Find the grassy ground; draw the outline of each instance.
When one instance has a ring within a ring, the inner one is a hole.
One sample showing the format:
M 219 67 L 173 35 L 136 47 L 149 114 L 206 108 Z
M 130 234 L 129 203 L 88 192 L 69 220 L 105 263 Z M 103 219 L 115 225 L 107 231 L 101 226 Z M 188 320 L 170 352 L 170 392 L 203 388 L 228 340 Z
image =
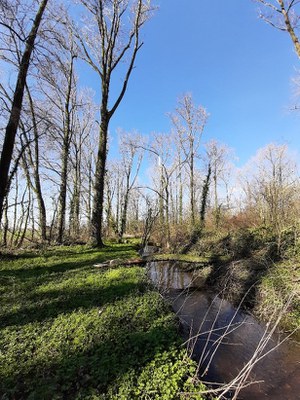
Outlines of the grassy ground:
M 129 245 L 111 245 L 100 251 L 81 246 L 55 248 L 42 252 L 33 252 L 4 257 L 0 260 L 0 294 L 1 298 L 0 321 L 0 399 L 102 399 L 145 400 L 158 399 L 162 400 L 181 399 L 203 399 L 199 392 L 204 387 L 198 382 L 191 384 L 195 371 L 195 365 L 189 360 L 181 346 L 175 318 L 158 293 L 147 284 L 143 269 L 139 267 L 106 269 L 101 270 L 93 268 L 93 264 L 116 258 L 129 258 L 136 255 L 135 249 Z M 180 395 L 181 392 L 189 392 L 189 396 Z

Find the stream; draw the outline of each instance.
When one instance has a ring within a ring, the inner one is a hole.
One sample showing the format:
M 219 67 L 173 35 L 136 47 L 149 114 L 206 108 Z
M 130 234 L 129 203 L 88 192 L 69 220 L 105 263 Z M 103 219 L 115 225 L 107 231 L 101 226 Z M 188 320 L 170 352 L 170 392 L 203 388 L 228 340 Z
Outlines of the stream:
M 149 262 L 148 267 L 148 276 L 164 296 L 169 300 L 181 323 L 184 338 L 192 358 L 198 363 L 200 379 L 205 382 L 221 384 L 231 382 L 248 362 L 254 365 L 243 383 L 245 387 L 240 391 L 238 399 L 249 400 L 260 400 L 264 399 L 281 400 L 300 400 L 300 345 L 289 339 L 278 345 L 284 338 L 278 334 L 268 335 L 267 325 L 260 323 L 251 316 L 235 308 L 228 302 L 215 294 L 202 289 L 204 281 L 199 271 L 187 272 L 180 268 L 180 263 L 164 262 Z

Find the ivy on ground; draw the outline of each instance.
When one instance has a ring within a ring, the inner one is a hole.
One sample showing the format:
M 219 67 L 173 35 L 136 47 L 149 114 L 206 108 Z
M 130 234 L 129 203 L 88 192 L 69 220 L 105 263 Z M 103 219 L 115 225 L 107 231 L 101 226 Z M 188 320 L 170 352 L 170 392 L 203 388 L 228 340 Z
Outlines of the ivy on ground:
M 177 322 L 172 312 L 158 293 L 148 286 L 143 268 L 137 267 L 100 270 L 92 267 L 94 263 L 114 258 L 128 258 L 135 255 L 135 249 L 128 244 L 109 246 L 100 251 L 82 246 L 54 248 L 44 252 L 21 254 L 1 260 L 0 265 L 1 322 L 0 343 L 0 398 L 5 399 L 127 399 L 154 399 L 168 400 L 186 398 L 197 400 L 202 399 L 203 385 L 194 379 L 196 365 L 185 355 L 177 331 Z

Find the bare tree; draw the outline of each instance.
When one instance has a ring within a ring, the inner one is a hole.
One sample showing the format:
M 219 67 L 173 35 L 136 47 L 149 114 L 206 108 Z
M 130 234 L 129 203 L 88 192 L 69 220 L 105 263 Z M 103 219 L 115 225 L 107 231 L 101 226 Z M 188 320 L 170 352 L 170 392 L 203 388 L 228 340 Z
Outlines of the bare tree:
M 196 216 L 195 201 L 195 177 L 196 159 L 199 154 L 200 143 L 204 127 L 207 121 L 208 115 L 205 109 L 201 106 L 196 106 L 193 102 L 191 94 L 187 94 L 178 100 L 178 105 L 176 108 L 176 112 L 170 115 L 171 120 L 178 135 L 180 144 L 186 163 L 188 169 L 189 177 L 190 207 L 191 223 L 194 224 Z
M 118 236 L 119 242 L 122 242 L 126 227 L 127 221 L 128 206 L 129 202 L 130 195 L 133 189 L 137 179 L 143 157 L 143 153 L 139 144 L 142 142 L 140 135 L 131 133 L 127 133 L 121 132 L 121 138 L 120 149 L 122 157 L 122 167 L 124 175 L 124 182 L 122 194 L 121 214 L 120 223 L 118 231 Z
M 141 240 L 141 249 L 144 249 L 147 244 L 148 244 L 150 237 L 153 232 L 158 216 L 159 212 L 159 209 L 157 203 L 149 196 L 143 196 L 145 201 L 145 208 L 146 208 L 145 212 L 143 230 Z
M 67 80 L 67 86 L 66 95 L 64 101 L 63 135 L 63 139 L 62 154 L 61 158 L 62 160 L 61 181 L 60 186 L 59 205 L 58 224 L 58 243 L 62 243 L 65 228 L 66 210 L 67 186 L 67 180 L 69 159 L 70 147 L 73 132 L 72 131 L 71 123 L 72 123 L 71 115 L 73 106 L 71 98 L 74 79 L 74 61 L 75 55 L 71 46 L 70 53 L 70 59 L 67 67 L 65 73 Z
M 205 220 L 207 207 L 208 197 L 211 180 L 211 171 L 212 173 L 210 162 L 207 167 L 207 172 L 205 178 L 203 182 L 201 198 L 200 213 L 200 220 L 193 228 L 193 230 L 189 241 L 182 249 L 180 253 L 185 254 L 189 252 L 193 245 L 195 245 L 201 236 L 203 230 L 205 226 Z
M 32 126 L 33 136 L 32 142 L 34 143 L 32 147 L 30 143 L 31 141 L 28 135 L 26 129 L 22 121 L 21 127 L 27 146 L 27 151 L 26 160 L 23 156 L 23 165 L 28 171 L 27 182 L 31 187 L 35 193 L 37 198 L 39 213 L 39 222 L 41 233 L 41 237 L 42 241 L 46 241 L 47 237 L 46 230 L 47 219 L 46 212 L 46 208 L 42 190 L 41 178 L 40 173 L 40 142 L 41 130 L 39 126 L 39 119 L 37 111 L 29 88 L 26 83 L 26 91 L 28 103 Z M 33 178 L 33 182 L 31 181 L 29 170 L 31 166 Z M 44 116 L 41 117 L 44 119 Z
M 281 242 L 281 235 L 284 228 L 290 224 L 294 224 L 295 217 L 294 213 L 298 190 L 298 180 L 295 163 L 288 152 L 287 146 L 283 145 L 270 144 L 259 150 L 254 158 L 249 162 L 247 174 L 247 166 L 242 178 L 245 183 L 244 187 L 246 198 L 245 203 L 252 209 L 258 223 L 270 227 L 277 238 L 278 250 L 280 250 Z
M 106 236 L 109 237 L 111 236 L 111 231 L 113 228 L 113 232 L 117 234 L 119 221 L 120 197 L 121 188 L 120 181 L 121 168 L 118 162 L 107 162 L 107 171 L 105 179 L 106 189 L 106 201 L 105 205 L 106 221 Z
M 140 30 L 151 14 L 151 0 L 113 0 L 109 2 L 102 0 L 81 0 L 82 4 L 88 12 L 84 28 L 77 34 L 81 48 L 81 55 L 100 77 L 101 85 L 100 124 L 99 140 L 94 185 L 93 205 L 91 227 L 91 242 L 96 246 L 103 247 L 102 233 L 104 190 L 106 165 L 109 122 L 123 99 L 134 67 L 137 54 L 143 44 L 140 38 Z M 116 99 L 112 100 L 110 94 L 113 76 L 120 64 L 124 67 L 124 61 L 128 61 L 122 84 Z
M 128 209 L 127 224 L 127 228 L 129 233 L 135 236 L 141 235 L 142 223 L 141 217 L 143 209 L 142 208 L 142 199 L 143 191 L 140 190 L 136 188 L 132 192 L 130 196 Z
M 89 181 L 91 178 L 91 158 L 93 158 L 93 154 L 89 150 L 89 145 L 93 135 L 93 130 L 95 126 L 95 106 L 89 93 L 85 90 L 80 92 L 78 95 L 76 112 L 73 123 L 70 147 L 70 163 L 71 167 L 69 180 L 70 200 L 69 229 L 71 237 L 76 238 L 79 236 L 80 232 L 81 217 L 84 213 L 83 207 L 85 203 L 87 210 L 86 214 L 89 214 L 88 209 L 89 199 L 84 203 L 84 190 L 90 185 Z
M 0 159 L 0 223 L 2 218 L 4 200 L 7 193 L 9 171 L 11 163 L 15 141 L 16 134 L 18 129 L 20 118 L 27 75 L 34 46 L 38 31 L 48 0 L 42 0 L 39 5 L 38 9 L 34 18 L 30 32 L 23 40 L 24 48 L 20 62 L 16 84 L 14 92 L 12 104 L 8 122 L 6 127 L 5 136 Z M 0 25 L 5 28 L 11 31 L 11 26 L 9 22 L 5 20 L 5 16 L 11 13 L 7 2 L 0 2 L 0 15 L 2 16 L 0 20 Z
M 167 247 L 169 247 L 171 234 L 170 229 L 170 214 L 171 192 L 171 179 L 182 165 L 184 161 L 179 159 L 173 158 L 174 148 L 174 138 L 173 134 L 163 134 L 153 133 L 152 144 L 144 149 L 152 156 L 155 161 L 155 165 L 153 173 L 153 187 L 149 189 L 155 192 L 158 196 L 160 226 L 164 229 L 163 236 L 163 241 L 165 241 Z
M 228 178 L 230 169 L 228 160 L 230 155 L 230 149 L 225 145 L 218 143 L 216 140 L 212 140 L 206 144 L 206 150 L 209 163 L 211 167 L 211 177 L 213 184 L 213 191 L 214 217 L 215 227 L 218 228 L 220 223 L 222 203 L 221 204 L 219 193 L 219 186 L 221 182 L 224 182 L 228 192 Z M 227 200 L 227 207 L 229 202 L 228 197 L 228 193 L 226 193 Z
M 259 3 L 263 5 L 263 9 L 261 9 L 259 14 L 262 19 L 272 26 L 279 30 L 287 32 L 290 36 L 294 46 L 296 53 L 300 59 L 300 50 L 299 35 L 298 31 L 299 27 L 299 21 L 300 17 L 299 12 L 299 0 L 255 0 Z

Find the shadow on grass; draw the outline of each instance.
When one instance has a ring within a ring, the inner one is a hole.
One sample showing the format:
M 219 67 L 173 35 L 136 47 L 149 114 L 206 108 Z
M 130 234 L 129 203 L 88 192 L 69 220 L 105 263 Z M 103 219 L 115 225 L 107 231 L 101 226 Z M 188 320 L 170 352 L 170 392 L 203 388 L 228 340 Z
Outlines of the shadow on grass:
M 145 290 L 145 286 L 143 283 L 127 282 L 118 282 L 112 283 L 108 286 L 104 287 L 99 285 L 91 287 L 87 285 L 73 288 L 64 288 L 60 290 L 51 290 L 31 295 L 29 304 L 16 311 L 12 311 L 5 314 L 0 318 L 0 325 L 3 327 L 13 325 L 21 326 L 34 322 L 41 322 L 50 318 L 54 318 L 63 313 L 69 313 L 75 310 L 82 309 L 88 310 L 94 307 L 101 307 L 122 298 L 128 297 L 133 294 L 142 294 Z
M 58 274 L 78 269 L 92 269 L 94 263 L 98 262 L 102 262 L 104 257 L 98 256 L 93 257 L 95 258 L 81 258 L 80 260 L 63 262 L 57 261 L 48 266 L 40 265 L 33 266 L 27 265 L 21 268 L 15 269 L 7 269 L 0 272 L 0 276 L 7 276 L 14 277 L 21 280 L 35 278 L 37 278 L 51 274 Z
M 116 253 L 116 255 L 130 251 L 137 251 L 138 246 L 134 244 L 123 244 L 121 245 L 106 245 L 102 248 L 95 248 L 84 246 L 59 246 L 46 248 L 45 250 L 19 251 L 21 252 L 8 252 L 8 251 L 0 253 L 0 261 L 13 261 L 23 259 L 34 259 L 38 258 L 43 257 L 47 259 L 56 256 L 72 256 L 76 255 L 85 254 L 101 253 L 104 255 L 108 253 Z
M 70 353 L 66 352 L 62 358 L 47 360 L 35 360 L 29 369 L 22 369 L 21 373 L 17 371 L 9 375 L 2 375 L 0 382 L 0 395 L 4 398 L 25 399 L 29 398 L 36 399 L 76 399 L 79 393 L 83 396 L 95 391 L 99 394 L 106 392 L 109 385 L 116 384 L 116 381 L 129 371 L 134 371 L 138 375 L 145 364 L 153 359 L 156 354 L 174 345 L 177 341 L 174 328 L 157 324 L 147 331 L 143 331 L 138 327 L 130 332 L 124 330 L 124 335 L 115 336 L 105 340 L 92 343 L 88 350 Z
M 0 323 L 3 328 L 10 326 L 5 334 L 4 350 L 9 353 L 2 360 L 4 368 L 0 369 L 0 398 L 28 399 L 75 399 L 79 393 L 89 393 L 90 389 L 103 394 L 107 388 L 129 371 L 138 371 L 159 352 L 178 341 L 174 324 L 162 322 L 160 311 L 148 299 L 143 302 L 135 301 L 135 297 L 141 299 L 147 289 L 144 281 L 136 270 L 128 269 L 115 270 L 104 274 L 100 271 L 92 267 L 93 263 L 106 261 L 111 258 L 126 258 L 131 256 L 132 245 L 121 248 L 106 248 L 104 252 L 92 250 L 84 251 L 82 255 L 75 251 L 72 257 L 68 251 L 64 256 L 65 260 L 49 259 L 45 265 L 38 265 L 38 259 L 31 265 L 25 260 L 24 264 L 4 265 L 0 277 L 1 289 L 5 295 L 3 313 Z M 144 303 L 140 310 L 142 314 L 136 313 L 136 307 Z M 113 305 L 112 310 L 118 310 L 116 315 L 106 306 Z M 67 329 L 69 321 L 73 321 L 74 325 Z M 28 325 L 35 322 L 42 323 L 37 326 Z M 136 315 L 133 323 L 130 315 Z M 111 327 L 107 321 L 114 321 Z M 79 310 L 84 312 L 71 314 Z M 87 325 L 82 326 L 81 319 Z M 7 342 L 13 345 L 5 347 Z M 153 308 L 155 316 L 151 317 Z M 50 329 L 48 336 L 44 334 Z M 95 307 L 99 307 L 99 313 Z
M 48 258 L 57 252 L 63 260 L 55 259 L 46 260 L 42 258 L 35 264 L 28 263 L 26 257 L 23 264 L 4 264 L 0 276 L 1 292 L 6 295 L 6 304 L 2 304 L 10 309 L 5 313 L 4 307 L 0 321 L 2 326 L 15 325 L 22 325 L 32 322 L 55 317 L 59 314 L 81 308 L 86 309 L 111 302 L 120 297 L 128 296 L 132 293 L 143 290 L 143 284 L 125 278 L 122 282 L 118 279 L 107 282 L 101 278 L 101 271 L 94 268 L 93 264 L 102 262 L 112 258 L 125 259 L 132 255 L 133 246 L 129 245 L 120 247 L 116 246 L 106 247 L 104 251 L 90 249 L 80 252 L 69 249 L 64 253 L 59 249 L 46 254 Z
M 119 249 L 114 247 L 106 247 L 104 252 L 96 251 L 92 249 L 90 250 L 85 250 L 81 253 L 75 252 L 68 252 L 65 254 L 59 252 L 55 254 L 51 253 L 43 256 L 46 260 L 42 260 L 39 265 L 30 265 L 25 262 L 23 267 L 19 268 L 19 267 L 6 268 L 0 271 L 0 276 L 11 276 L 22 280 L 43 275 L 54 273 L 64 273 L 64 272 L 80 268 L 90 267 L 92 268 L 94 263 L 101 263 L 113 258 L 124 259 L 124 260 L 130 257 L 130 251 L 134 252 L 134 246 L 126 246 L 126 248 Z M 54 260 L 51 265 L 43 265 L 49 258 L 60 256 L 64 259 L 66 257 L 71 260 L 66 261 Z M 72 260 L 72 256 L 74 256 L 74 260 Z M 27 259 L 25 255 L 24 259 Z M 39 259 L 41 256 L 37 256 Z

